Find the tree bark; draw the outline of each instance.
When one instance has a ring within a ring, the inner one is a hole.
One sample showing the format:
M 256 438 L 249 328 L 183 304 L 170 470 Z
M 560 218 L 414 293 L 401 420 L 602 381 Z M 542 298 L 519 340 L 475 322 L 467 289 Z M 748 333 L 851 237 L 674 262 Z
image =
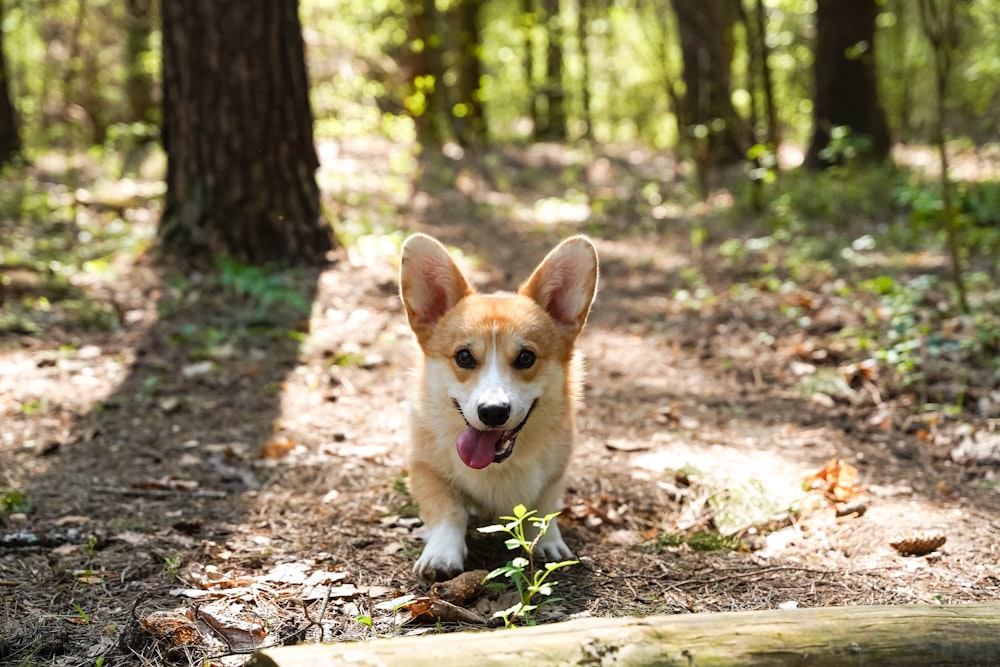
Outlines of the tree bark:
M 5 164 L 19 155 L 22 147 L 19 131 L 20 124 L 17 115 L 16 109 L 10 97 L 10 86 L 5 57 L 5 48 L 2 29 L 0 29 L 0 165 Z M 0 0 L 0 25 L 5 15 L 3 2 Z
M 707 153 L 702 161 L 712 165 L 736 163 L 743 160 L 752 143 L 750 129 L 744 119 L 739 116 L 732 103 L 731 72 L 734 50 L 734 28 L 740 13 L 740 0 L 704 0 L 698 3 L 687 0 L 671 0 L 678 24 L 683 64 L 683 80 L 686 88 L 679 110 L 679 125 L 698 140 L 704 139 L 707 144 Z
M 406 105 L 414 122 L 418 141 L 423 146 L 442 146 L 441 124 L 443 120 L 442 99 L 444 73 L 441 63 L 441 39 L 437 27 L 437 12 L 434 0 L 421 0 L 410 5 L 409 25 L 411 48 L 408 59 L 411 94 L 415 98 Z
M 524 44 L 524 50 L 522 63 L 528 95 L 528 107 L 527 111 L 531 127 L 532 136 L 535 136 L 540 124 L 539 116 L 538 93 L 534 75 L 535 65 L 534 41 L 533 34 L 538 17 L 535 7 L 535 0 L 521 0 L 521 21 Z
M 304 51 L 296 0 L 261 2 L 173 0 L 162 3 L 163 67 L 163 141 L 168 160 L 165 210 L 158 231 L 165 252 L 198 260 L 223 253 L 247 263 L 319 264 L 333 245 L 331 231 L 321 213 L 315 173 L 318 163 L 313 139 Z
M 880 163 L 888 158 L 891 144 L 885 113 L 878 99 L 874 51 L 875 22 L 879 10 L 875 0 L 817 0 L 815 16 L 817 37 L 814 65 L 815 91 L 813 109 L 813 136 L 807 153 L 806 164 L 812 169 L 821 169 L 839 162 L 838 157 L 821 154 L 831 141 L 833 128 L 843 125 L 850 128 L 852 138 L 867 138 L 868 147 L 858 156 Z
M 1000 604 L 959 606 L 886 606 L 823 608 L 661 616 L 645 618 L 591 618 L 519 629 L 368 641 L 305 645 L 261 650 L 248 664 L 254 667 L 329 667 L 367 665 L 404 665 L 416 667 L 468 664 L 487 667 L 566 665 L 675 666 L 770 665 L 808 665 L 815 667 L 914 665 L 941 666 L 995 665 L 1000 651 Z
M 581 63 L 580 87 L 581 95 L 581 118 L 584 138 L 589 138 L 592 134 L 591 99 L 590 86 L 590 51 L 588 45 L 588 40 L 591 12 L 591 0 L 578 0 L 577 9 L 577 40 Z
M 774 90 L 770 60 L 771 50 L 767 42 L 768 11 L 764 4 L 763 0 L 755 0 L 754 16 L 760 51 L 760 72 L 767 127 L 766 134 L 768 143 L 776 152 L 781 140 L 777 111 L 774 99 Z
M 487 139 L 487 127 L 484 107 L 481 96 L 482 65 L 479 52 L 481 48 L 481 35 L 479 17 L 482 0 L 459 0 L 454 12 L 458 36 L 458 51 L 459 59 L 456 103 L 453 108 L 452 112 L 458 140 L 464 147 L 485 145 Z
M 559 8 L 559 0 L 541 0 L 541 18 L 545 27 L 546 41 L 545 82 L 541 97 L 545 102 L 545 115 L 540 117 L 535 130 L 535 139 L 557 141 L 565 140 L 567 134 L 565 104 L 565 95 L 562 72 L 563 52 L 563 33 Z
M 144 62 L 151 49 L 150 42 L 152 34 L 154 15 L 152 4 L 154 0 L 126 0 L 125 4 L 127 20 L 127 30 L 125 52 L 126 67 L 125 92 L 128 102 L 130 122 L 154 123 L 156 119 L 156 106 L 153 93 L 154 83 L 152 75 L 147 69 Z
M 962 240 L 952 201 L 952 187 L 946 141 L 945 115 L 948 86 L 954 55 L 959 39 L 958 16 L 958 0 L 945 0 L 939 4 L 933 0 L 919 0 L 921 27 L 933 50 L 935 69 L 935 87 L 936 97 L 934 129 L 934 139 L 939 155 L 943 226 L 946 233 L 954 280 L 960 307 L 967 315 L 970 311 L 965 283 L 962 256 Z

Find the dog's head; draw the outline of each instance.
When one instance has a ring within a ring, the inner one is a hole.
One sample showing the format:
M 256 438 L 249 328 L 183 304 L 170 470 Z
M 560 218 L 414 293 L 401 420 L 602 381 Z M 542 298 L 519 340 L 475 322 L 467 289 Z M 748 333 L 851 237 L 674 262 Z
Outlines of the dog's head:
M 595 294 L 599 263 L 594 245 L 584 236 L 574 236 L 553 249 L 516 293 L 479 294 L 473 289 L 444 247 L 429 236 L 418 234 L 410 237 L 403 247 L 400 278 L 401 295 L 410 324 L 425 355 L 425 380 L 439 384 L 467 425 L 456 444 L 459 454 L 468 467 L 481 468 L 506 459 L 512 453 L 516 438 L 536 408 L 543 409 L 547 392 L 564 392 L 576 338 L 584 326 Z

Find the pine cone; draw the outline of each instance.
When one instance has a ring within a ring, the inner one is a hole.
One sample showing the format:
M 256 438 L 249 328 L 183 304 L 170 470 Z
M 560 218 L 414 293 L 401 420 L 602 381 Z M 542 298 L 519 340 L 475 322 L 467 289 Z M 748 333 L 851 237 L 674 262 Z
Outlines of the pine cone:
M 918 533 L 906 536 L 898 536 L 893 540 L 889 542 L 890 546 L 902 555 L 925 555 L 941 547 L 946 541 L 946 537 L 940 533 Z
M 486 592 L 483 582 L 489 571 L 483 570 L 473 570 L 465 572 L 450 580 L 436 583 L 432 586 L 430 592 L 432 596 L 460 606 L 470 602 L 474 602 Z

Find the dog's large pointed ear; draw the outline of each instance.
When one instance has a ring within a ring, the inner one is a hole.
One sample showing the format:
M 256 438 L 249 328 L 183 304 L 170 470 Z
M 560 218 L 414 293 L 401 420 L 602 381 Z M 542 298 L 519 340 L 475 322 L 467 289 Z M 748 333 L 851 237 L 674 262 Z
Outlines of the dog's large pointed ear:
M 574 236 L 564 241 L 549 253 L 526 282 L 519 288 L 519 293 L 533 299 L 549 314 L 567 335 L 576 336 L 584 326 L 595 296 L 598 277 L 598 259 L 596 250 L 592 242 L 584 236 Z
M 464 297 L 471 294 L 473 290 L 443 245 L 431 237 L 423 234 L 414 234 L 406 240 L 402 248 L 400 272 L 400 292 L 410 326 L 418 336 L 429 327 L 433 326 L 442 316 Z

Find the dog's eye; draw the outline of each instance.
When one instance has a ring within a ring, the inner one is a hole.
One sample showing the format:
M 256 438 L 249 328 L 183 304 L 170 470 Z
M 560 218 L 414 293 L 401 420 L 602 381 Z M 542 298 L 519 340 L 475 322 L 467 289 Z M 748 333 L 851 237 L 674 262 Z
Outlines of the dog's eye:
M 471 352 L 467 349 L 464 348 L 457 351 L 454 358 L 456 363 L 460 368 L 471 369 L 476 366 L 476 361 Z
M 527 369 L 534 365 L 536 358 L 535 353 L 529 350 L 522 350 L 514 361 L 515 368 L 522 369 Z

